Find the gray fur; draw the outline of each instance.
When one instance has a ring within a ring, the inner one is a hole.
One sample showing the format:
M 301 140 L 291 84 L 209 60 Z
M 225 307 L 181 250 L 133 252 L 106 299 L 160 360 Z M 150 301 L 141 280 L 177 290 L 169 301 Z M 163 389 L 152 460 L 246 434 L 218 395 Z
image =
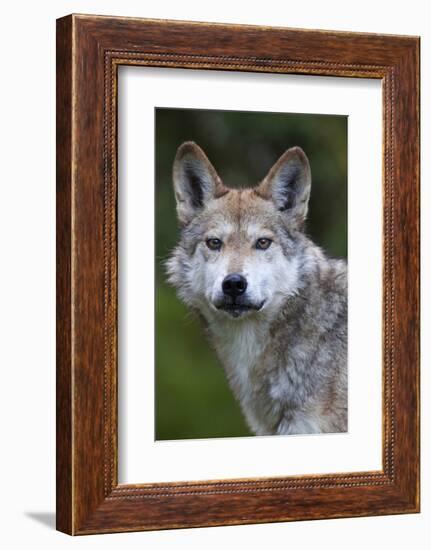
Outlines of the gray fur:
M 202 150 L 195 144 L 189 142 L 180 146 L 174 166 L 174 181 L 181 228 L 180 240 L 167 263 L 169 280 L 176 288 L 181 299 L 202 318 L 208 335 L 223 365 L 231 388 L 239 402 L 250 429 L 257 435 L 338 432 L 347 431 L 347 268 L 344 261 L 329 259 L 303 232 L 303 222 L 306 215 L 311 182 L 311 174 L 307 158 L 300 148 L 291 148 L 280 158 L 260 185 L 254 189 L 230 190 L 225 187 Z M 234 315 L 218 308 L 223 297 L 219 289 L 222 278 L 232 271 L 244 274 L 250 282 L 243 300 L 251 308 Z M 203 176 L 202 190 L 196 189 L 196 178 L 192 183 L 200 201 L 187 198 L 187 209 L 182 202 L 191 188 L 182 161 L 186 151 L 187 166 L 194 166 Z M 204 241 L 209 237 L 221 238 L 224 247 L 218 252 L 209 250 Z M 269 236 L 273 241 L 268 251 L 256 250 L 253 243 L 259 238 Z

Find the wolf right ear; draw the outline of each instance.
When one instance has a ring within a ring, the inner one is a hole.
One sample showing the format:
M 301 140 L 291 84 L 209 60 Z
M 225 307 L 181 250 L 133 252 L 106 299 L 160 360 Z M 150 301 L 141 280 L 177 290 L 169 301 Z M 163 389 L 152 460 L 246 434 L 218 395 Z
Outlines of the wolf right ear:
M 227 192 L 216 171 L 201 148 L 195 142 L 185 142 L 178 148 L 173 167 L 173 178 L 174 188 L 177 205 L 177 212 L 178 218 L 181 224 L 187 224 L 203 209 L 205 204 L 210 200 L 221 196 Z
M 256 190 L 259 195 L 266 199 L 272 200 L 278 210 L 288 213 L 290 221 L 300 227 L 306 218 L 311 187 L 311 171 L 308 159 L 303 150 L 299 147 L 292 147 L 285 152 L 272 167 L 268 174 Z

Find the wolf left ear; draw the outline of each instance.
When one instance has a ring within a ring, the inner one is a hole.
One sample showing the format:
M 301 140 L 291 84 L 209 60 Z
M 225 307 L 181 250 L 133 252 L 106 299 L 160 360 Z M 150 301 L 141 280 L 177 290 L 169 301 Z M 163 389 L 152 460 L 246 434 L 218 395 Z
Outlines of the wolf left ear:
M 180 224 L 188 224 L 198 213 L 202 211 L 206 203 L 212 199 L 220 197 L 227 192 L 216 171 L 201 148 L 195 142 L 185 142 L 178 148 L 173 167 L 173 178 L 175 195 L 177 203 L 177 213 Z
M 308 159 L 303 150 L 299 147 L 292 147 L 285 152 L 274 165 L 260 185 L 256 188 L 256 192 L 265 199 L 271 199 L 274 203 L 278 210 L 288 212 L 290 219 L 300 227 L 306 218 L 311 187 L 311 171 Z

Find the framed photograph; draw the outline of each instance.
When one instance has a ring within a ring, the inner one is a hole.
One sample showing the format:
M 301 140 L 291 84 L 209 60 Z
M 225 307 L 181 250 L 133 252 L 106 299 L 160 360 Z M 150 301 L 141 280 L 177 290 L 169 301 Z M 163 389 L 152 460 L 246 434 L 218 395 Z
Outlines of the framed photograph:
M 76 15 L 57 20 L 57 529 L 71 535 L 99 533 L 419 512 L 419 37 Z

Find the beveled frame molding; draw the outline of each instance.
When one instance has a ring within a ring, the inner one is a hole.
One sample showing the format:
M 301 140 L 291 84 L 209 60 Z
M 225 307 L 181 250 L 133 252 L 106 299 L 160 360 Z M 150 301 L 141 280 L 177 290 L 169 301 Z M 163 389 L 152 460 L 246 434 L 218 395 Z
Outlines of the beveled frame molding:
M 57 20 L 57 529 L 70 534 L 78 534 L 279 521 L 418 512 L 419 504 L 419 38 L 413 37 L 301 30 L 281 28 L 73 15 Z M 333 76 L 381 79 L 383 84 L 384 140 L 383 184 L 384 202 L 383 325 L 383 471 L 198 482 L 119 485 L 117 474 L 117 133 L 117 66 L 128 65 Z

